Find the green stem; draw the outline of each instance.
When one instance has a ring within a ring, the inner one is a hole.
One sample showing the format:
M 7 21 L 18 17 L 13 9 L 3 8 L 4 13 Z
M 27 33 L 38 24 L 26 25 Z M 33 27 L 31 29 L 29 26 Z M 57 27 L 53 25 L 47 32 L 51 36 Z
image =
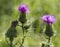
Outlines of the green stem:
M 50 47 L 50 45 L 47 45 L 47 47 Z
M 13 38 L 10 38 L 10 47 L 13 47 Z
M 22 42 L 20 46 L 21 47 L 23 47 L 24 42 L 25 38 L 24 33 L 24 26 L 23 28 L 24 24 L 22 24 L 23 35 Z
M 24 24 L 22 24 L 23 35 L 24 37 L 24 26 L 23 28 Z
M 50 43 L 50 36 L 48 39 L 48 43 Z
M 20 46 L 21 47 L 23 47 L 25 36 L 24 36 L 22 40 L 22 42 Z
M 10 47 L 13 47 L 12 42 L 10 42 Z
M 45 43 L 44 45 L 43 42 L 41 47 L 45 47 Z
M 50 42 L 50 36 L 48 39 L 48 45 Z M 50 47 L 50 45 L 46 46 L 49 47 Z

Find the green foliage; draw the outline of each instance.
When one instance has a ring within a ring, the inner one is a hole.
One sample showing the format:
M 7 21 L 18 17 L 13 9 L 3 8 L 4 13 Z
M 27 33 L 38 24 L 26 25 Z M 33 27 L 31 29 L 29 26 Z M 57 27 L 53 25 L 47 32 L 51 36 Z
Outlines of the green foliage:
M 57 35 L 53 37 L 52 40 L 55 46 L 55 47 L 60 47 L 60 32 L 59 31 L 60 31 L 60 0 L 0 0 L 0 39 L 2 39 L 2 41 L 0 42 L 0 47 L 8 47 L 8 46 L 5 40 L 3 41 L 5 34 L 8 29 L 11 26 L 11 23 L 13 20 L 17 20 L 19 16 L 19 14 L 17 9 L 21 2 L 22 3 L 22 2 L 28 4 L 28 6 L 30 10 L 30 14 L 27 15 L 28 18 L 28 15 L 29 15 L 29 17 L 31 16 L 32 18 L 34 18 L 35 21 L 33 23 L 34 28 L 36 28 L 36 31 L 34 31 L 35 33 L 31 32 L 28 34 L 29 37 L 26 39 L 26 42 L 24 43 L 25 47 L 40 47 L 41 37 L 38 37 L 39 35 L 37 33 L 39 33 L 40 31 L 43 30 L 44 27 L 42 27 L 42 26 L 40 27 L 40 26 L 42 22 L 41 22 L 41 19 L 40 20 L 41 16 L 43 16 L 44 14 L 47 14 L 47 13 L 53 15 L 56 17 L 56 23 L 53 25 L 57 33 Z M 21 28 L 18 27 L 17 30 L 18 30 L 18 36 L 20 36 L 21 37 L 22 35 L 21 36 L 19 34 L 21 34 L 22 31 Z M 33 35 L 32 36 L 29 36 L 29 34 L 31 34 L 32 33 Z M 29 31 L 32 31 L 32 30 L 29 30 Z M 37 19 L 36 21 L 35 19 Z M 42 38 L 42 39 L 44 39 Z M 18 44 L 18 45 L 20 45 Z M 31 39 L 32 38 L 32 39 Z M 17 39 L 18 40 L 18 39 Z M 26 44 L 26 45 L 25 44 Z

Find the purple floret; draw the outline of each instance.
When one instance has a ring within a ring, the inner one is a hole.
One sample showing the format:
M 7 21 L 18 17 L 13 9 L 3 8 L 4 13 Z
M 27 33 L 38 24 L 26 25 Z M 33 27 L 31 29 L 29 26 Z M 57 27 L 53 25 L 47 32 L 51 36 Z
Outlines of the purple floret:
M 54 16 L 48 15 L 44 15 L 42 18 L 43 22 L 45 22 L 49 24 L 53 24 L 56 20 Z
M 18 9 L 21 13 L 29 13 L 29 10 L 27 5 L 25 4 L 21 4 Z

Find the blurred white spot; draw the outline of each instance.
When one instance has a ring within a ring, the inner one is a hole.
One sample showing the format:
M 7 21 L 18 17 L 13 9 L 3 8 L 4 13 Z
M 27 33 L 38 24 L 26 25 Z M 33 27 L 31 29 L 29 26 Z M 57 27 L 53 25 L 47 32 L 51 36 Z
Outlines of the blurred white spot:
M 41 44 L 39 45 L 45 44 L 47 43 L 43 41 L 39 43 Z
M 54 47 L 53 43 L 51 46 L 50 44 L 50 47 Z
M 0 42 L 2 41 L 1 39 Z

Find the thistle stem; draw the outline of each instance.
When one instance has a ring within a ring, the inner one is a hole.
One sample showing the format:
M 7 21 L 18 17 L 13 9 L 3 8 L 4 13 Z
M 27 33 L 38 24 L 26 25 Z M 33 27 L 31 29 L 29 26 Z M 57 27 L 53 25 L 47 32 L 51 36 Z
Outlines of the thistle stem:
M 13 47 L 13 38 L 10 38 L 10 47 Z
M 50 36 L 48 39 L 48 43 L 50 43 Z
M 25 38 L 24 33 L 24 26 L 23 28 L 24 24 L 22 24 L 23 35 L 22 42 L 20 46 L 21 47 L 23 47 L 24 42 Z
M 43 42 L 41 47 L 45 47 L 45 43 L 44 45 Z
M 50 43 L 50 36 L 48 39 L 48 43 Z M 49 47 L 50 47 L 50 45 L 46 46 Z

